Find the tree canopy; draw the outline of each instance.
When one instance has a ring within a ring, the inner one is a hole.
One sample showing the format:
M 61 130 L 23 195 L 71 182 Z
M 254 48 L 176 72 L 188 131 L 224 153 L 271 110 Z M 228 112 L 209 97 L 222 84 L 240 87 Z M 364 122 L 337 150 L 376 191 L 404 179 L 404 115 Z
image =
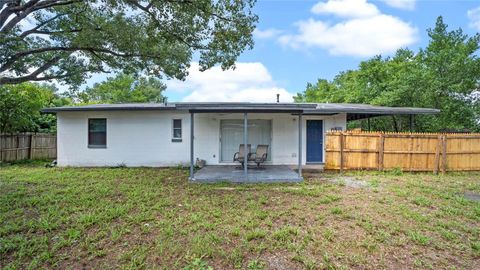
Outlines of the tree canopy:
M 296 102 L 332 102 L 360 103 L 389 106 L 424 107 L 441 109 L 440 115 L 415 117 L 416 130 L 429 131 L 456 130 L 479 130 L 478 102 L 476 98 L 480 89 L 480 60 L 478 56 L 480 44 L 480 34 L 469 37 L 461 29 L 450 31 L 440 16 L 434 28 L 428 30 L 429 44 L 416 53 L 408 49 L 400 49 L 391 57 L 376 56 L 366 61 L 361 62 L 358 69 L 341 72 L 331 81 L 320 79 L 314 84 L 307 84 L 306 90 L 295 97 Z M 384 130 L 407 130 L 409 120 L 404 117 L 395 118 L 382 118 L 372 119 L 372 125 L 375 129 Z M 362 123 L 356 122 L 354 126 Z
M 132 0 L 14 0 L 0 2 L 0 85 L 55 79 L 74 86 L 83 83 L 90 73 L 109 72 L 142 73 L 159 77 L 163 75 L 183 80 L 194 54 L 198 56 L 201 69 L 205 70 L 219 63 L 225 69 L 233 66 L 240 53 L 253 46 L 252 33 L 258 18 L 252 11 L 255 0 L 240 0 L 236 1 L 222 0 L 154 0 L 150 1 Z
M 56 120 L 55 115 L 40 114 L 40 109 L 47 107 L 53 107 L 66 105 L 70 104 L 70 100 L 57 94 L 54 87 L 47 85 L 42 85 L 35 83 L 25 83 L 16 85 L 0 86 L 0 133 L 7 133 L 31 131 L 32 132 L 47 132 L 55 130 Z
M 105 81 L 97 83 L 81 92 L 59 93 L 57 89 L 52 85 L 35 83 L 27 83 L 0 86 L 0 133 L 31 132 L 52 132 L 56 130 L 56 119 L 55 115 L 49 114 L 41 114 L 40 109 L 47 107 L 54 107 L 70 105 L 76 105 L 96 103 L 126 103 L 149 102 L 161 102 L 165 99 L 162 94 L 166 87 L 160 80 L 154 77 L 138 77 L 133 75 L 119 74 L 115 77 L 109 78 Z
M 144 78 L 146 77 L 142 77 L 136 78 L 134 75 L 120 74 L 115 77 L 109 78 L 103 82 L 97 83 L 83 91 L 77 94 L 77 100 L 81 103 L 136 103 L 157 102 L 161 102 L 165 99 L 162 93 L 167 87 L 158 79 L 153 77 Z

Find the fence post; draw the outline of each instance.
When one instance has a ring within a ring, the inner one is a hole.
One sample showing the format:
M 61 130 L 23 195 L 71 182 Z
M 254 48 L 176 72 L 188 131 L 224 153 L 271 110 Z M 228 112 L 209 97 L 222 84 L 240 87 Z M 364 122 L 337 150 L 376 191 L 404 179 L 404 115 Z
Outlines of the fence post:
M 379 141 L 378 154 L 378 170 L 381 171 L 383 170 L 384 151 L 384 140 L 385 138 L 383 133 L 380 133 Z
M 30 134 L 30 139 L 29 150 L 29 154 L 28 158 L 31 159 L 33 159 L 33 155 L 34 145 L 35 145 L 33 141 L 35 137 L 34 136 L 33 134 Z
M 433 173 L 438 174 L 440 167 L 440 155 L 441 149 L 443 146 L 443 140 L 441 134 L 439 137 L 438 135 L 438 140 L 435 154 L 434 167 Z
M 443 162 L 442 173 L 445 173 L 447 170 L 447 137 L 448 136 L 444 135 L 442 137 L 442 160 Z
M 20 141 L 20 137 L 18 133 L 16 136 L 16 145 L 15 156 L 15 160 L 19 160 L 19 156 L 18 158 L 19 153 Z
M 342 131 L 340 134 L 340 173 L 343 173 L 344 161 L 344 135 Z

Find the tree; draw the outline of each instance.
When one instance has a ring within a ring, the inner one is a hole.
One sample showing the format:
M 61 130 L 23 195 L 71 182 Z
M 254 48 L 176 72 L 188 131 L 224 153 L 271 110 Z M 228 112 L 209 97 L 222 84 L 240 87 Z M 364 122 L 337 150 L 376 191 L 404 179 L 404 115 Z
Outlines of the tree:
M 164 76 L 180 79 L 185 77 L 193 55 L 198 55 L 201 69 L 205 70 L 219 63 L 225 69 L 232 67 L 241 52 L 253 46 L 252 32 L 258 19 L 251 11 L 256 0 L 240 0 L 236 1 L 220 0 L 154 0 L 150 1 L 130 0 L 27 0 L 0 1 L 0 84 L 16 84 L 28 81 L 42 81 L 54 79 L 73 85 L 80 85 L 91 73 L 115 71 L 130 73 L 143 73 L 159 77 Z
M 471 102 L 470 97 L 477 91 L 480 80 L 480 60 L 478 56 L 480 45 L 480 33 L 470 37 L 463 33 L 462 29 L 458 29 L 453 31 L 448 31 L 448 27 L 443 21 L 442 17 L 438 17 L 435 28 L 427 30 L 431 41 L 425 49 L 421 49 L 418 55 L 420 61 L 424 66 L 424 79 L 428 82 L 426 92 L 426 103 L 433 107 L 441 109 L 442 113 L 437 117 L 431 120 L 437 129 L 445 128 L 452 129 L 471 129 L 478 130 L 477 120 L 479 115 L 475 115 L 474 107 L 476 104 Z
M 428 46 L 417 53 L 407 49 L 399 49 L 393 57 L 376 56 L 366 61 L 361 62 L 358 69 L 342 72 L 331 81 L 319 80 L 315 85 L 309 84 L 303 93 L 298 94 L 295 100 L 299 102 L 339 102 L 360 103 L 389 106 L 424 107 L 437 108 L 441 110 L 440 115 L 415 117 L 415 125 L 418 130 L 427 131 L 460 130 L 468 129 L 473 131 L 479 130 L 478 116 L 479 108 L 477 96 L 480 79 L 480 60 L 477 55 L 480 47 L 480 35 L 468 36 L 460 29 L 449 32 L 447 26 L 443 21 L 442 17 L 438 17 L 435 27 L 427 31 L 430 38 Z M 379 117 L 371 120 L 373 129 L 388 131 L 408 130 L 409 117 Z M 365 126 L 363 121 L 353 123 L 351 127 Z
M 30 131 L 54 131 L 56 124 L 55 117 L 51 115 L 44 115 L 40 114 L 40 109 L 44 107 L 62 106 L 71 103 L 67 98 L 63 98 L 56 94 L 56 89 L 47 85 L 41 85 L 34 83 L 25 83 L 17 85 L 0 86 L 0 133 L 8 133 Z
M 78 94 L 78 98 L 81 103 L 134 103 L 157 102 L 161 102 L 164 98 L 162 94 L 166 87 L 161 81 L 153 77 L 145 78 L 146 77 L 135 78 L 135 76 L 123 74 L 120 74 L 115 77 L 109 78 L 105 81 L 100 83 L 96 83 L 93 87 L 89 88 Z

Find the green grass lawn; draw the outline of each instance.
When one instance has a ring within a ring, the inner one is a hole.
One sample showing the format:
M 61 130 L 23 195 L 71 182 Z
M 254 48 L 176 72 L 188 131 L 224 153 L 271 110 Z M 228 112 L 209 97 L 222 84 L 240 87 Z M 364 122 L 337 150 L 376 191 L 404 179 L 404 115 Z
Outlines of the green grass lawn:
M 29 164 L 0 167 L 0 269 L 44 268 L 131 269 L 143 268 L 188 269 L 304 269 L 395 268 L 453 268 L 480 269 L 480 203 L 463 198 L 465 192 L 480 193 L 480 173 L 437 175 L 429 174 L 358 173 L 350 175 L 367 183 L 366 187 L 354 188 L 346 185 L 338 174 L 321 174 L 306 180 L 304 184 L 244 185 L 219 184 L 213 185 L 187 183 L 187 170 L 177 169 L 122 168 L 110 169 L 47 168 Z

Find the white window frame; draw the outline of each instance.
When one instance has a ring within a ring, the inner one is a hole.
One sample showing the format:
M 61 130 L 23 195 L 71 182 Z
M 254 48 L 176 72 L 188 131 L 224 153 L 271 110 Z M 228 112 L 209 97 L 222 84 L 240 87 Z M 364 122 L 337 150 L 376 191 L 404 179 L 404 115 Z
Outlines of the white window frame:
M 107 122 L 107 118 L 88 118 L 87 121 L 87 147 L 92 149 L 96 149 L 107 148 L 107 144 L 108 140 L 107 141 L 108 132 L 107 128 L 108 126 Z M 104 120 L 105 124 L 105 144 L 91 144 L 90 139 L 90 132 L 91 134 L 90 127 L 90 121 L 92 120 Z
M 175 118 L 173 119 L 172 120 L 172 127 L 171 132 L 172 142 L 182 142 L 183 134 L 183 119 L 179 118 Z M 175 129 L 180 129 L 180 137 L 175 137 Z M 175 128 L 175 121 L 180 121 L 180 128 Z

